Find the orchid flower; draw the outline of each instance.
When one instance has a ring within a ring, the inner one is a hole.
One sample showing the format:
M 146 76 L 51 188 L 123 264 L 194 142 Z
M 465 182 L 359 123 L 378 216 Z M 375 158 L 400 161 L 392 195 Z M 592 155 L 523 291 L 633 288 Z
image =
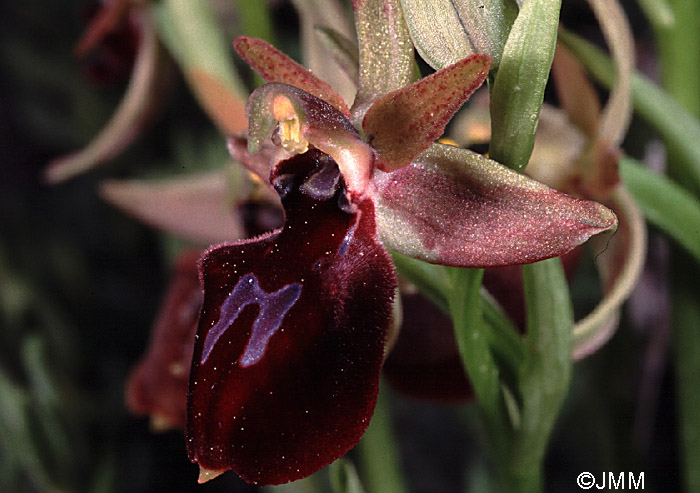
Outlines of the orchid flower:
M 241 37 L 233 44 L 239 53 L 268 83 L 252 93 L 246 108 L 249 124 L 246 149 L 241 138 L 230 140 L 235 155 L 250 169 L 259 172 L 279 195 L 286 214 L 284 227 L 256 238 L 209 248 L 199 263 L 204 296 L 190 376 L 186 435 L 190 459 L 200 465 L 200 482 L 231 469 L 253 484 L 277 484 L 305 477 L 345 454 L 357 443 L 367 427 L 375 405 L 397 279 L 387 249 L 445 266 L 478 267 L 526 263 L 560 255 L 597 233 L 615 227 L 616 215 L 600 204 L 564 195 L 469 150 L 432 143 L 443 134 L 447 122 L 488 75 L 489 57 L 475 54 L 412 84 L 368 97 L 361 87 L 352 111 L 331 87 L 264 41 Z

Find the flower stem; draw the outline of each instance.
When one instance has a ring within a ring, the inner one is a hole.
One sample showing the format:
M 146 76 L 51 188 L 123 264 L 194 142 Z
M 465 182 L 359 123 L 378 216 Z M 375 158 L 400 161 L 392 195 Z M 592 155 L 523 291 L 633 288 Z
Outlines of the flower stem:
M 358 446 L 363 483 L 366 485 L 368 491 L 373 492 L 400 493 L 406 491 L 406 487 L 401 470 L 396 441 L 393 431 L 391 415 L 391 396 L 387 391 L 386 386 L 381 386 L 380 392 L 374 414 L 368 429 Z

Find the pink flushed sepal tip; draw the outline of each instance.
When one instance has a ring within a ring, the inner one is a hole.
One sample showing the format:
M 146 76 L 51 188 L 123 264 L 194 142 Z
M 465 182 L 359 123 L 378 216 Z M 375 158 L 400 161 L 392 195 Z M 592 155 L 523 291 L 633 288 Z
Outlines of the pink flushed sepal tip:
M 233 470 L 248 482 L 258 484 L 278 484 L 305 477 L 345 454 L 361 439 L 373 412 L 396 282 L 390 258 L 377 239 L 373 204 L 368 198 L 352 202 L 337 166 L 331 158 L 315 149 L 276 164 L 270 179 L 282 199 L 287 215 L 284 228 L 258 239 L 214 247 L 201 260 L 201 277 L 205 295 L 194 351 L 188 397 L 187 438 L 189 457 L 205 471 Z

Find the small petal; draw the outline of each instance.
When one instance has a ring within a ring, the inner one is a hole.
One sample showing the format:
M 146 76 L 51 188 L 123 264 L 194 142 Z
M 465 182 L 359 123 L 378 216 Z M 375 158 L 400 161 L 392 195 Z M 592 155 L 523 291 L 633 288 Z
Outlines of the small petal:
M 328 103 L 300 89 L 286 84 L 271 83 L 258 88 L 250 97 L 246 110 L 249 121 L 249 134 L 248 147 L 251 152 L 257 152 L 267 138 L 272 137 L 281 148 L 278 152 L 287 153 L 285 157 L 294 154 L 305 152 L 310 144 L 332 157 L 338 165 L 350 192 L 362 196 L 368 191 L 374 168 L 374 154 L 371 148 L 364 143 L 351 123 L 344 114 Z
M 368 110 L 362 123 L 368 142 L 377 152 L 377 166 L 384 171 L 393 171 L 407 165 L 443 134 L 447 124 L 460 107 L 485 80 L 489 69 L 489 57 L 482 55 L 472 55 L 452 65 L 412 84 L 393 91 L 375 102 Z
M 248 140 L 246 137 L 234 135 L 227 138 L 227 147 L 230 155 L 256 177 L 256 178 L 269 185 L 270 166 L 274 154 L 275 148 L 274 144 L 269 141 L 263 141 L 261 148 L 254 153 L 248 152 Z
M 329 57 L 332 53 L 317 31 L 319 27 L 332 30 L 346 39 L 354 35 L 352 23 L 344 4 L 339 0 L 292 0 L 294 5 L 299 14 L 300 22 L 302 57 L 302 63 L 320 79 L 327 82 L 341 97 L 342 101 L 352 101 L 356 93 L 356 82 L 345 72 L 335 55 L 331 61 Z
M 243 479 L 256 484 L 277 484 L 305 477 L 345 454 L 363 435 L 374 408 L 396 281 L 389 256 L 375 237 L 374 209 L 370 198 L 351 202 L 336 164 L 326 155 L 314 149 L 278 164 L 271 177 L 287 212 L 285 228 L 257 239 L 213 248 L 202 258 L 201 273 L 205 294 L 195 348 L 189 391 L 187 437 L 189 457 L 207 471 L 235 470 Z
M 615 227 L 617 218 L 609 209 L 597 203 L 574 198 L 558 192 L 482 156 L 463 149 L 436 144 L 410 165 L 393 173 L 377 175 L 376 181 L 379 195 L 378 222 L 381 238 L 387 247 L 409 256 L 430 262 L 463 267 L 486 267 L 533 262 L 562 254 L 587 240 L 590 236 Z
M 266 82 L 274 82 L 290 84 L 329 103 L 347 116 L 349 115 L 349 110 L 342 98 L 330 85 L 317 77 L 313 73 L 278 50 L 264 40 L 239 35 L 234 42 L 234 47 L 239 54 Z

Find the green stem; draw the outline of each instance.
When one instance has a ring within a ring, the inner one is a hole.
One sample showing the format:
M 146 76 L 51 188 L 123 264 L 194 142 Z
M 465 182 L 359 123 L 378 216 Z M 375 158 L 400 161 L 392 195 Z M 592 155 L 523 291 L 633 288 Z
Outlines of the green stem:
M 386 386 L 382 386 L 378 399 L 374 414 L 367 431 L 358 445 L 363 482 L 369 492 L 399 493 L 407 491 L 400 465 L 400 460 L 396 445 L 391 416 L 391 396 L 387 391 Z
M 569 383 L 572 321 L 568 290 L 557 259 L 524 268 L 524 275 L 528 312 L 528 332 L 523 361 L 518 365 L 516 396 L 505 399 L 508 403 L 509 421 L 501 415 L 505 397 L 513 394 L 512 389 L 505 393 L 497 386 L 499 371 L 488 353 L 470 355 L 465 347 L 462 354 L 470 377 L 474 383 L 473 368 L 475 359 L 492 373 L 482 383 L 491 385 L 489 391 L 476 392 L 478 403 L 485 413 L 491 413 L 487 421 L 498 430 L 491 429 L 492 450 L 504 489 L 509 492 L 537 492 L 542 490 L 544 456 L 551 431 Z M 491 92 L 491 140 L 489 150 L 492 158 L 516 170 L 524 170 L 530 158 L 540 111 L 556 45 L 561 0 L 532 0 L 524 3 L 511 29 Z M 478 327 L 462 327 L 455 318 L 456 332 L 463 331 L 461 340 L 472 342 L 468 337 L 479 336 Z M 568 314 L 569 320 L 563 327 L 555 324 L 562 321 L 561 312 Z M 468 320 L 475 308 L 470 307 L 464 317 Z
M 507 470 L 503 476 L 507 491 L 537 492 L 542 490 L 542 468 L 549 438 L 564 399 L 568 391 L 572 365 L 571 356 L 572 344 L 573 312 L 566 279 L 559 259 L 555 258 L 523 266 L 523 279 L 527 310 L 526 356 L 519 375 L 521 394 L 523 398 L 520 425 L 515 434 L 510 460 L 506 464 Z
M 456 339 L 463 364 L 468 374 L 474 390 L 476 401 L 485 423 L 491 451 L 497 460 L 507 453 L 510 437 L 511 425 L 501 389 L 500 372 L 489 346 L 486 326 L 483 322 L 479 295 L 483 273 L 482 269 L 469 269 L 449 268 L 451 287 L 449 292 L 448 305 L 454 326 Z
M 479 294 L 483 318 L 488 328 L 485 332 L 491 350 L 502 368 L 507 369 L 506 373 L 514 374 L 522 361 L 524 356 L 523 346 L 516 329 L 496 300 L 482 287 Z M 449 315 L 450 311 L 448 304 L 449 286 L 444 280 L 447 268 L 439 265 L 430 264 L 393 252 L 392 257 L 400 275 L 409 280 L 440 309 Z

